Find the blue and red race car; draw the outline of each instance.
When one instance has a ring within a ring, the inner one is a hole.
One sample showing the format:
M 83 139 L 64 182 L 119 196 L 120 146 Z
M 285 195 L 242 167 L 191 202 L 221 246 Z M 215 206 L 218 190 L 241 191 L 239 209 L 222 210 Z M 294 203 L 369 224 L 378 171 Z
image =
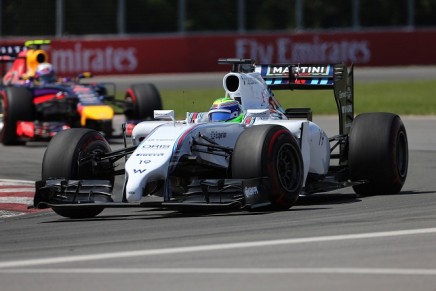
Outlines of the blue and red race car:
M 123 99 L 116 99 L 116 85 L 112 83 L 86 83 L 82 81 L 91 78 L 92 74 L 88 72 L 82 73 L 75 78 L 57 78 L 47 83 L 38 73 L 37 69 L 41 66 L 49 67 L 49 55 L 43 47 L 51 43 L 47 40 L 34 40 L 26 42 L 24 46 L 0 46 L 0 61 L 3 77 L 0 86 L 0 141 L 5 145 L 23 144 L 27 141 L 40 140 L 47 140 L 63 129 L 79 127 L 91 128 L 101 132 L 108 137 L 112 136 L 114 131 L 112 123 L 115 112 L 113 106 L 118 106 L 120 112 L 125 115 L 127 126 L 131 128 L 140 121 L 153 118 L 153 110 L 162 109 L 162 104 L 159 92 L 153 84 L 147 83 L 131 85 L 126 91 Z

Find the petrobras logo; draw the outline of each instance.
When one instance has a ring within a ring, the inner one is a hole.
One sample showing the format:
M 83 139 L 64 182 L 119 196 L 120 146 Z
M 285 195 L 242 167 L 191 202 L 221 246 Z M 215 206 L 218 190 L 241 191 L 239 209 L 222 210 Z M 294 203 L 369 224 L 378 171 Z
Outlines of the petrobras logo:
M 164 153 L 137 153 L 136 156 L 145 157 L 159 157 L 164 156 Z
M 88 48 L 83 47 L 82 43 L 78 42 L 71 48 L 56 49 L 52 48 L 51 51 L 51 59 L 54 67 L 60 72 L 66 74 L 87 71 L 91 71 L 97 73 L 125 73 L 134 72 L 138 66 L 137 50 L 133 47 L 114 47 L 110 45 L 100 47 Z

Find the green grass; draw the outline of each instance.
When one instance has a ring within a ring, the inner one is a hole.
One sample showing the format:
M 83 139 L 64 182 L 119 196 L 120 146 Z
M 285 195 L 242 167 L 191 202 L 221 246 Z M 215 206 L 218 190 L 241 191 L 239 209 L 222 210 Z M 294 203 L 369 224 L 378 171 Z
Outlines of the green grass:
M 355 113 L 370 112 L 390 112 L 402 115 L 436 115 L 436 81 L 410 81 L 406 82 L 361 83 L 355 83 Z M 208 111 L 211 105 L 216 98 L 224 96 L 224 89 L 216 88 L 218 89 L 199 89 L 161 90 L 161 94 L 163 101 L 163 105 L 165 109 L 174 109 L 178 119 L 184 119 L 187 111 Z M 301 107 L 311 107 L 314 115 L 322 115 L 337 114 L 337 109 L 332 90 L 304 90 L 302 91 L 275 91 L 275 95 L 284 108 Z
M 356 111 L 359 112 L 386 111 L 396 113 L 402 115 L 436 115 L 436 81 L 409 81 L 411 82 L 377 83 L 368 83 L 355 85 L 355 93 Z

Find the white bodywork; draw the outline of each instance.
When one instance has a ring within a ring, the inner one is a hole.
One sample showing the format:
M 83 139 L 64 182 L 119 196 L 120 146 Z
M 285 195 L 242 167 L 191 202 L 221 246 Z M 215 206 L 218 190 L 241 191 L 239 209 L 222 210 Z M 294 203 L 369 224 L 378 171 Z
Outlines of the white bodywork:
M 126 173 L 126 196 L 129 201 L 137 201 L 142 198 L 143 190 L 148 182 L 156 180 L 165 180 L 172 164 L 177 162 L 182 154 L 191 154 L 192 139 L 198 138 L 200 133 L 222 145 L 232 148 L 235 146 L 238 137 L 245 128 L 262 124 L 278 124 L 288 128 L 300 143 L 304 166 L 304 180 L 310 172 L 323 176 L 328 171 L 330 158 L 330 149 L 328 138 L 323 130 L 314 123 L 306 120 L 275 120 L 252 117 L 255 121 L 251 124 L 219 123 L 196 123 L 164 121 L 158 122 L 142 122 L 133 129 L 133 138 L 136 143 L 144 137 L 126 163 L 125 167 Z M 223 157 L 204 153 L 196 153 L 201 157 L 226 167 L 228 166 L 229 161 Z
M 229 73 L 224 77 L 223 84 L 227 95 L 241 103 L 245 111 L 243 123 L 221 123 L 208 121 L 207 112 L 197 113 L 194 120 L 188 113 L 185 121 L 174 121 L 174 111 L 155 111 L 155 117 L 166 119 L 161 121 L 146 121 L 138 124 L 133 130 L 132 137 L 134 144 L 138 146 L 128 159 L 125 166 L 126 176 L 125 191 L 128 202 L 137 201 L 142 198 L 144 189 L 148 182 L 158 180 L 167 181 L 168 175 L 172 168 L 182 155 L 195 155 L 224 167 L 228 167 L 229 160 L 222 156 L 199 152 L 192 153 L 191 149 L 198 146 L 193 144 L 193 140 L 199 139 L 200 134 L 222 146 L 234 148 L 238 138 L 242 131 L 249 127 L 264 124 L 277 124 L 286 127 L 299 142 L 304 164 L 304 181 L 310 173 L 324 176 L 328 172 L 330 161 L 330 147 L 329 140 L 325 132 L 316 124 L 307 120 L 287 120 L 282 110 L 259 73 L 253 72 L 251 73 Z M 239 85 L 228 88 L 235 84 Z

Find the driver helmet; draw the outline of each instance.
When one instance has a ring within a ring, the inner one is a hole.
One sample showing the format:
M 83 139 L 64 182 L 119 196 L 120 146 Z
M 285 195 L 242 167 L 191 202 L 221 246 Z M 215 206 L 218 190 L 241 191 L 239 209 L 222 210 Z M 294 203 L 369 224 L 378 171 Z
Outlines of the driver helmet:
M 37 67 L 36 69 L 35 76 L 37 80 L 43 83 L 52 83 L 56 82 L 56 75 L 52 65 L 49 63 L 40 63 Z
M 219 121 L 230 122 L 241 122 L 243 117 L 241 105 L 236 101 L 228 97 L 224 97 L 218 99 L 213 102 L 212 106 L 208 112 L 209 120 L 215 122 Z

